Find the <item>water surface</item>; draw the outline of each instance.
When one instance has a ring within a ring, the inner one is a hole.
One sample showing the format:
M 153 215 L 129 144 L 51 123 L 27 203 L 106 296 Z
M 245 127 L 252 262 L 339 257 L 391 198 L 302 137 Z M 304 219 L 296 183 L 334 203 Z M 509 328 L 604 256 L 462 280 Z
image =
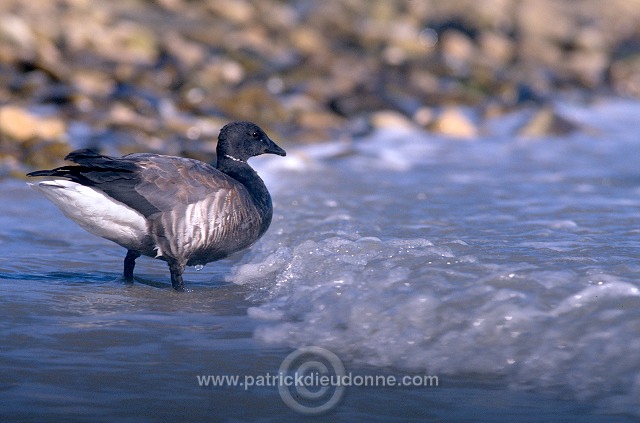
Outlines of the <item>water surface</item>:
M 0 186 L 0 280 L 4 293 L 0 299 L 0 389 L 4 392 L 0 416 L 35 420 L 53 416 L 89 419 L 157 420 L 163 418 L 282 421 L 300 418 L 281 401 L 276 387 L 200 387 L 195 375 L 277 373 L 282 360 L 294 349 L 315 344 L 336 353 L 349 371 L 365 374 L 438 375 L 439 387 L 351 387 L 332 415 L 342 421 L 357 419 L 385 421 L 415 419 L 518 421 L 594 420 L 631 421 L 640 415 L 640 281 L 640 173 L 638 169 L 640 104 L 618 100 L 587 106 L 558 104 L 561 114 L 587 129 L 567 136 L 530 139 L 512 137 L 518 114 L 495 120 L 481 139 L 460 142 L 415 131 L 382 131 L 353 143 L 336 143 L 290 150 L 288 157 L 258 158 L 253 162 L 272 192 L 276 211 L 270 231 L 248 252 L 185 274 L 191 293 L 172 292 L 165 263 L 139 258 L 136 273 L 154 284 L 124 285 L 119 279 L 125 250 L 84 232 L 21 181 L 4 181 Z

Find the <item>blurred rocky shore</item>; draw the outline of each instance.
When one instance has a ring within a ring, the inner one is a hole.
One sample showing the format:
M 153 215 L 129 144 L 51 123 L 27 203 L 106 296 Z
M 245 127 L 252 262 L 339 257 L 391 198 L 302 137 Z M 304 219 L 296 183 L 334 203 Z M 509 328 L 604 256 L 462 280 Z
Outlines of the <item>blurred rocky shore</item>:
M 0 176 L 21 174 L 26 169 L 59 164 L 66 153 L 75 148 L 95 148 L 110 154 L 149 151 L 211 159 L 218 130 L 227 120 L 254 120 L 285 145 L 356 138 L 380 127 L 412 126 L 457 138 L 470 138 L 482 133 L 485 120 L 517 110 L 532 109 L 531 117 L 514 135 L 540 136 L 579 129 L 554 112 L 553 101 L 564 95 L 590 102 L 602 96 L 640 97 L 640 0 L 483 0 L 327 0 L 317 1 L 179 0 L 98 2 L 89 0 L 3 0 L 0 4 Z

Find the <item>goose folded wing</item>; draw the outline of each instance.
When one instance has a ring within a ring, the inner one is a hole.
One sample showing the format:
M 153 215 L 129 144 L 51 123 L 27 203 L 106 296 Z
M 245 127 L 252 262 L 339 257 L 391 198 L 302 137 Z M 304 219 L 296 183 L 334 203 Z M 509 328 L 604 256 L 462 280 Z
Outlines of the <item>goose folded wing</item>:
M 141 169 L 139 173 L 139 180 L 135 187 L 136 192 L 143 197 L 158 210 L 164 212 L 196 203 L 215 197 L 222 201 L 228 193 L 237 191 L 244 188 L 231 178 L 208 164 L 196 160 L 166 156 L 154 155 L 144 153 L 126 156 L 125 159 L 136 161 Z
M 211 166 L 196 160 L 142 153 L 128 155 L 121 158 L 116 158 L 100 155 L 90 150 L 78 150 L 69 154 L 66 159 L 78 164 L 50 170 L 33 172 L 29 176 L 44 176 L 63 177 L 86 186 L 90 186 L 103 192 L 112 198 L 136 210 L 147 217 L 157 213 L 171 210 L 182 205 L 191 204 L 203 200 L 207 197 L 234 189 L 233 181 L 226 175 Z

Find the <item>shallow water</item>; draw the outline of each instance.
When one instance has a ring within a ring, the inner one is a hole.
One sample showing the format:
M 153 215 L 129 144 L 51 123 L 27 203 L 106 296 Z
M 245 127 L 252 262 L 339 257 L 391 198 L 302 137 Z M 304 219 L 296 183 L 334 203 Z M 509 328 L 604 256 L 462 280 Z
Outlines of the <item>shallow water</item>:
M 0 416 L 40 418 L 57 414 L 79 419 L 116 417 L 126 420 L 157 420 L 163 416 L 188 419 L 295 420 L 300 416 L 282 402 L 277 387 L 199 387 L 195 375 L 218 374 L 260 375 L 277 373 L 284 358 L 294 349 L 315 344 L 336 353 L 348 370 L 359 374 L 438 375 L 438 387 L 349 387 L 343 400 L 331 411 L 338 420 L 425 420 L 559 421 L 568 419 L 630 421 L 640 416 L 640 281 L 640 191 L 639 103 L 612 100 L 591 106 L 557 105 L 562 114 L 589 129 L 569 136 L 522 140 L 509 135 L 522 116 L 511 115 L 492 122 L 484 138 L 460 142 L 415 132 L 384 131 L 356 142 L 290 149 L 288 157 L 258 158 L 253 163 L 270 187 L 276 210 L 270 231 L 248 252 L 185 274 L 191 293 L 172 293 L 165 263 L 139 258 L 136 274 L 163 288 L 138 283 L 128 286 L 118 281 L 125 250 L 82 231 L 36 193 L 17 180 L 3 182 L 0 189 L 7 201 L 0 202 L 0 279 L 5 293 L 0 299 L 0 388 L 4 394 Z

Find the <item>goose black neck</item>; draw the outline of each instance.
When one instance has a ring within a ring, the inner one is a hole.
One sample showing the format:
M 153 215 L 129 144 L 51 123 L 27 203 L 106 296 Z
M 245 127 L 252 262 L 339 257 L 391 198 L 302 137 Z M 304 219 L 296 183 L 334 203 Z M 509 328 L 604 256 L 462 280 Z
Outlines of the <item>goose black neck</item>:
M 267 227 L 270 222 L 272 213 L 272 204 L 270 195 L 263 181 L 256 172 L 248 163 L 237 160 L 231 157 L 219 156 L 217 163 L 217 169 L 243 184 L 250 194 L 254 202 L 259 209 L 261 214 L 265 216 Z

